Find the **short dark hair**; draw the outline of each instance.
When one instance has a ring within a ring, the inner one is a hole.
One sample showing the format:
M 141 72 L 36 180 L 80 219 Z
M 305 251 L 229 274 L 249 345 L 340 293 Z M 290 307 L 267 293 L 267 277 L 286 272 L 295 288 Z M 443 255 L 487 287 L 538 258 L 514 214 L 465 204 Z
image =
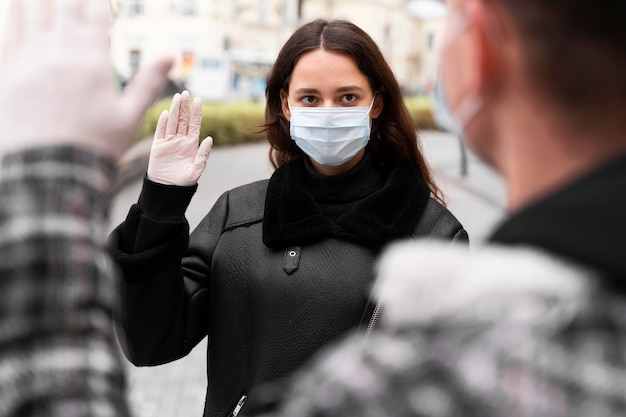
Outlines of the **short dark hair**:
M 485 0 L 493 4 L 502 6 L 508 13 L 522 39 L 526 68 L 531 80 L 542 97 L 553 102 L 568 115 L 568 122 L 574 123 L 576 128 L 598 127 L 596 122 L 618 121 L 623 124 L 625 120 L 624 107 L 626 103 L 626 0 Z
M 302 156 L 302 152 L 291 139 L 288 121 L 282 112 L 280 90 L 288 91 L 291 75 L 296 64 L 300 57 L 309 52 L 320 49 L 340 53 L 352 58 L 362 73 L 366 75 L 374 92 L 383 99 L 384 107 L 379 117 L 373 121 L 370 141 L 367 146 L 376 165 L 383 167 L 390 167 L 403 160 L 407 160 L 417 165 L 423 178 L 438 199 L 443 200 L 442 194 L 434 182 L 427 164 L 418 147 L 417 140 L 417 129 L 405 105 L 399 84 L 379 48 L 370 36 L 360 28 L 349 21 L 338 19 L 318 19 L 305 24 L 295 31 L 282 48 L 267 78 L 266 93 L 266 108 L 264 130 L 271 146 L 270 159 L 274 167 L 280 166 L 291 159 Z

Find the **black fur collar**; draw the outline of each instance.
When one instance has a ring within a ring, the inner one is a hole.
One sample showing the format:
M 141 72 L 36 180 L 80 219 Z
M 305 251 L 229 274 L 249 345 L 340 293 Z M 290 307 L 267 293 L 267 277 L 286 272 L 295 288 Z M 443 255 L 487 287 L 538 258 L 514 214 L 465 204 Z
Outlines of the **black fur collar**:
M 330 237 L 347 240 L 373 249 L 377 251 L 393 240 L 411 236 L 429 199 L 430 191 L 420 174 L 416 166 L 408 162 L 403 162 L 391 171 L 383 188 L 371 194 L 357 203 L 335 222 L 328 219 L 306 186 L 307 173 L 302 159 L 296 159 L 289 162 L 276 170 L 270 179 L 267 192 L 263 225 L 263 241 L 269 247 L 276 249 L 288 246 L 303 246 Z

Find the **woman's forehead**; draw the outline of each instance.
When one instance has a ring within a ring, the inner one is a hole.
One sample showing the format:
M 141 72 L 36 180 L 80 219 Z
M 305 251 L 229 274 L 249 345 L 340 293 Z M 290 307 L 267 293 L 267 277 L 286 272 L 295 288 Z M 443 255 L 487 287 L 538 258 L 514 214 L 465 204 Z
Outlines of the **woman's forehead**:
M 297 89 L 319 89 L 321 88 L 334 90 L 352 88 L 369 89 L 369 84 L 367 76 L 361 72 L 353 58 L 347 55 L 335 52 L 318 49 L 302 56 L 297 62 L 291 75 L 291 79 L 290 86 L 293 92 Z

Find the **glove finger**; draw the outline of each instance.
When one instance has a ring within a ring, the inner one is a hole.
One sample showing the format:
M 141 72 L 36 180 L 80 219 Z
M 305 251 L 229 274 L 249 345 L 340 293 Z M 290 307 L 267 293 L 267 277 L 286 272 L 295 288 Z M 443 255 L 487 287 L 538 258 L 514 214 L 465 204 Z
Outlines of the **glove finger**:
M 5 23 L 3 44 L 0 52 L 3 63 L 11 60 L 23 42 L 25 21 L 25 6 L 22 0 L 9 0 L 8 8 L 4 23 Z
M 77 0 L 56 0 L 57 4 L 55 8 L 56 12 L 52 19 L 53 19 L 54 30 L 58 31 L 65 35 L 76 33 L 72 30 L 81 25 L 82 6 L 84 6 L 84 2 Z
M 100 1 L 90 1 L 85 4 L 86 9 L 85 14 L 87 25 L 90 28 L 95 32 L 98 38 L 108 39 L 108 34 L 110 26 L 112 22 L 112 11 L 110 2 L 108 1 L 98 0 Z
M 177 134 L 180 136 L 187 136 L 189 127 L 190 107 L 190 96 L 189 92 L 185 90 L 181 95 L 181 100 L 179 114 L 178 119 Z
M 27 29 L 31 36 L 37 36 L 43 33 L 49 29 L 51 25 L 57 23 L 52 21 L 52 10 L 54 9 L 56 0 L 35 1 L 31 0 L 27 7 L 29 8 L 27 15 Z
M 201 155 L 204 159 L 205 161 L 210 158 L 209 157 L 213 148 L 213 139 L 211 136 L 207 136 L 202 142 L 198 148 L 198 153 L 195 155 Z
M 189 126 L 188 135 L 193 138 L 198 139 L 200 135 L 202 116 L 202 102 L 200 98 L 196 97 L 194 100 L 192 108 Z
M 196 178 L 196 182 L 199 179 L 205 168 L 212 148 L 213 143 L 213 139 L 210 137 L 206 137 L 202 142 L 199 147 L 197 152 L 193 164 Z
M 123 92 L 121 108 L 120 107 L 121 114 L 129 118 L 132 123 L 138 125 L 147 110 L 159 97 L 165 86 L 167 79 L 167 75 L 173 65 L 174 60 L 168 57 L 164 57 L 143 67 L 134 75 L 132 80 L 126 87 Z
M 214 142 L 212 137 L 209 136 L 203 140 L 200 144 L 197 151 L 194 163 L 200 161 L 204 161 L 205 164 L 208 159 L 212 149 L 213 143 Z
M 169 113 L 168 110 L 164 110 L 159 117 L 155 131 L 154 137 L 155 141 L 161 139 L 165 138 L 166 125 L 167 125 L 168 117 Z
M 176 93 L 173 97 L 169 113 L 168 121 L 166 127 L 166 136 L 175 136 L 177 133 L 180 110 L 181 98 L 181 94 Z

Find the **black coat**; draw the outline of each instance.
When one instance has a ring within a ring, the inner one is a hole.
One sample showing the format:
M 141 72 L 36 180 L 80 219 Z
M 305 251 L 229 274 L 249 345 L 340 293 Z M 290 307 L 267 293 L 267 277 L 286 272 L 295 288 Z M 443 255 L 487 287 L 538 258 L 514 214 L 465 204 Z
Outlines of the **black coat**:
M 234 189 L 222 195 L 208 214 L 190 236 L 184 212 L 196 188 L 166 186 L 153 183 L 146 179 L 139 202 L 132 207 L 126 221 L 111 234 L 111 249 L 123 272 L 121 287 L 123 351 L 135 365 L 157 365 L 183 357 L 208 334 L 208 385 L 204 416 L 229 416 L 240 401 L 260 384 L 287 376 L 324 345 L 361 323 L 368 306 L 369 291 L 374 277 L 373 263 L 386 243 L 416 234 L 436 236 L 448 239 L 467 240 L 467 234 L 458 221 L 445 208 L 429 198 L 429 191 L 412 165 L 405 164 L 393 171 L 383 189 L 360 202 L 336 223 L 326 221 L 302 185 L 302 163 L 293 162 L 279 168 L 271 178 Z
M 626 293 L 626 247 L 626 214 L 624 210 L 626 203 L 626 154 L 622 154 L 527 206 L 504 221 L 495 231 L 490 241 L 507 245 L 520 245 L 542 248 L 554 254 L 602 273 L 606 285 L 613 286 L 622 293 Z

